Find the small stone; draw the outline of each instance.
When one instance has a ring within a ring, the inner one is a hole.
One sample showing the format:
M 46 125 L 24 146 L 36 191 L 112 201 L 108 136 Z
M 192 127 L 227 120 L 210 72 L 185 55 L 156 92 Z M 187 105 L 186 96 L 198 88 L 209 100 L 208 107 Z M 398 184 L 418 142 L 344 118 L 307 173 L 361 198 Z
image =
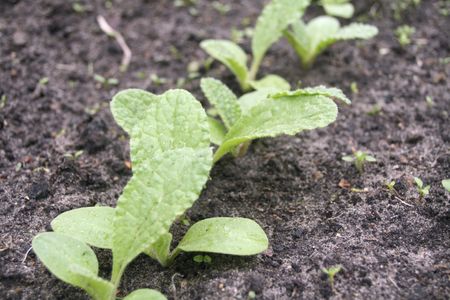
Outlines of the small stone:
M 27 43 L 28 39 L 28 37 L 26 33 L 22 31 L 16 31 L 13 35 L 13 44 L 16 46 L 23 46 Z

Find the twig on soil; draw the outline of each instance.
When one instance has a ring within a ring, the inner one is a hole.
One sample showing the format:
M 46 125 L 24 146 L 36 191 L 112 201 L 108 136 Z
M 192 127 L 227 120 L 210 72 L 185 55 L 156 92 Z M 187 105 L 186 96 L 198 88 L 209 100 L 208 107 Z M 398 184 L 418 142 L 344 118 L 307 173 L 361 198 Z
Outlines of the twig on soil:
M 26 260 L 29 253 L 32 249 L 32 247 L 30 247 L 26 252 L 24 256 L 24 257 L 21 262 L 22 264 L 25 263 Z
M 414 205 L 412 205 L 404 201 L 400 198 L 398 196 L 394 196 L 394 198 L 401 202 L 403 204 L 410 207 L 414 207 Z
M 97 21 L 102 31 L 106 33 L 109 36 L 115 38 L 117 42 L 121 48 L 123 52 L 122 63 L 121 61 L 120 71 L 124 73 L 127 69 L 130 63 L 132 55 L 132 53 L 130 49 L 126 43 L 123 37 L 119 32 L 112 28 L 103 16 L 99 15 L 98 17 L 97 15 Z
M 178 276 L 182 278 L 183 278 L 183 275 L 179 274 L 180 273 L 176 273 L 171 277 L 171 281 L 170 290 L 171 290 L 173 294 L 173 298 L 176 300 L 177 299 L 176 286 L 175 282 L 175 278 Z

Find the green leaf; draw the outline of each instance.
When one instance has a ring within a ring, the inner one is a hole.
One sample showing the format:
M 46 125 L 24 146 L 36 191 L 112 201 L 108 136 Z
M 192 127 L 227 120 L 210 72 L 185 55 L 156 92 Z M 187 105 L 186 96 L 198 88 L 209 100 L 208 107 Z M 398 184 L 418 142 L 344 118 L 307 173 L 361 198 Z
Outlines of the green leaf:
M 289 96 L 280 96 L 275 99 L 266 99 L 251 109 L 247 114 L 242 116 L 239 120 L 230 130 L 227 134 L 222 144 L 216 152 L 214 156 L 215 163 L 224 155 L 240 144 L 254 139 L 266 137 L 272 137 L 283 134 L 292 135 L 296 134 L 304 130 L 309 130 L 324 127 L 335 121 L 337 114 L 337 106 L 330 98 L 320 95 L 309 96 L 299 95 Z
M 114 214 L 114 209 L 110 207 L 86 207 L 67 211 L 57 216 L 51 223 L 53 230 L 58 233 L 66 235 L 95 247 L 108 249 L 112 249 L 112 230 Z
M 263 89 L 257 90 L 256 91 L 245 94 L 238 99 L 241 108 L 242 114 L 247 114 L 250 110 L 250 109 L 269 97 L 269 96 L 277 93 L 280 92 L 279 89 L 275 88 L 267 88 Z
M 294 48 L 301 59 L 304 66 L 309 67 L 318 55 L 327 48 L 338 41 L 354 39 L 370 39 L 378 33 L 378 29 L 374 26 L 357 23 L 353 23 L 347 26 L 341 28 L 339 22 L 336 18 L 328 16 L 320 16 L 312 20 L 306 25 L 302 22 L 297 23 L 292 26 L 292 31 L 285 31 L 285 35 L 289 42 Z
M 376 158 L 370 155 L 367 155 L 365 158 L 366 161 L 371 162 L 376 162 L 377 161 Z
M 212 57 L 228 67 L 237 78 L 241 86 L 245 88 L 248 74 L 247 61 L 247 56 L 245 52 L 236 44 L 230 41 L 226 40 L 205 40 L 200 43 L 200 47 L 205 51 Z
M 450 192 L 450 179 L 444 179 L 446 180 L 442 180 L 442 184 L 445 189 L 449 192 Z
M 227 131 L 224 125 L 219 121 L 211 117 L 208 117 L 208 121 L 210 129 L 210 135 L 211 133 L 210 139 L 212 143 L 216 145 L 220 145 L 222 142 L 227 132 Z
M 113 292 L 113 288 L 112 284 L 98 277 L 98 263 L 95 255 L 91 248 L 82 242 L 67 236 L 57 233 L 49 232 L 39 234 L 33 239 L 32 246 L 35 253 L 42 262 L 50 271 L 54 275 L 61 280 L 65 282 L 85 290 L 89 295 L 95 299 L 109 299 Z
M 167 298 L 162 294 L 158 291 L 151 289 L 139 289 L 134 291 L 122 299 L 125 300 L 167 300 Z
M 153 244 L 150 248 L 144 251 L 145 253 L 151 257 L 156 260 L 163 266 L 167 266 L 167 259 L 169 255 L 170 251 L 170 248 L 172 240 L 172 234 L 168 232 L 167 232 L 160 237 L 158 241 Z
M 226 127 L 228 129 L 239 119 L 241 114 L 241 110 L 238 103 L 237 98 L 233 92 L 224 84 L 220 81 L 212 78 L 202 78 L 201 83 L 201 88 L 206 97 L 211 104 L 215 107 Z
M 254 221 L 246 218 L 233 218 L 222 217 L 218 218 L 212 218 L 203 220 L 196 223 L 190 228 L 177 247 L 186 252 L 206 252 L 236 255 L 253 255 L 265 251 L 268 246 L 268 239 L 262 228 Z
M 173 221 L 194 203 L 208 178 L 210 169 L 212 165 L 212 153 L 209 147 L 210 139 L 209 125 L 207 121 L 207 117 L 200 103 L 188 92 L 181 90 L 171 90 L 160 96 L 146 108 L 145 116 L 140 120 L 134 120 L 137 124 L 133 129 L 131 134 L 131 143 L 132 163 L 136 166 L 136 159 L 140 167 L 133 169 L 133 176 L 128 183 L 119 199 L 115 212 L 113 242 L 113 282 L 117 282 L 126 266 L 130 262 L 138 255 L 151 247 L 163 235 L 167 233 Z
M 273 98 L 277 98 L 289 96 L 317 96 L 319 95 L 339 100 L 347 104 L 351 104 L 351 100 L 339 89 L 335 88 L 328 88 L 324 86 L 318 86 L 316 87 L 300 89 L 294 91 L 290 91 L 280 92 L 272 96 Z
M 342 159 L 343 161 L 350 162 L 354 162 L 355 160 L 356 159 L 352 156 L 348 156 L 350 155 L 346 156 L 343 156 Z
M 130 89 L 118 93 L 113 98 L 111 105 L 111 109 L 115 120 L 130 134 L 130 148 L 133 171 L 138 170 L 142 163 L 158 154 L 171 149 L 184 148 L 203 149 L 209 146 L 209 139 L 204 141 L 204 135 L 207 131 L 209 136 L 209 125 L 206 121 L 205 111 L 200 104 L 189 92 L 182 90 L 170 90 L 160 96 L 156 96 L 152 94 L 138 90 Z
M 276 89 L 280 91 L 287 91 L 291 89 L 291 87 L 289 83 L 283 78 L 277 75 L 271 74 L 270 74 L 259 80 L 255 81 L 251 81 L 250 84 L 255 90 L 260 90 L 270 88 Z
M 252 43 L 253 58 L 256 62 L 260 62 L 265 54 L 272 44 L 276 42 L 282 36 L 282 32 L 292 23 L 300 19 L 310 2 L 309 0 L 272 0 L 272 2 L 266 5 L 258 19 L 255 28 Z
M 327 14 L 330 15 L 343 18 L 350 18 L 353 16 L 354 12 L 354 6 L 350 3 L 347 2 L 349 1 L 343 1 L 329 0 L 327 1 L 323 1 L 321 2 L 324 9 Z
M 416 177 L 414 177 L 414 180 L 416 184 L 419 188 L 422 188 L 423 186 L 423 182 L 420 178 Z

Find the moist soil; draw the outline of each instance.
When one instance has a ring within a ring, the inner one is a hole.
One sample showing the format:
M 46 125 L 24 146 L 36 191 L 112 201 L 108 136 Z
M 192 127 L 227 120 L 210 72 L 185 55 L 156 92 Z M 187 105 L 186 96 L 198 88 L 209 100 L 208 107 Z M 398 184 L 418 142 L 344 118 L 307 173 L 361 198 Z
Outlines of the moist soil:
M 441 180 L 450 177 L 449 27 L 450 21 L 440 10 L 444 1 L 423 1 L 419 8 L 410 7 L 396 20 L 389 0 L 383 1 L 357 1 L 356 19 L 378 25 L 381 34 L 369 41 L 337 44 L 323 54 L 309 72 L 302 71 L 295 53 L 283 40 L 269 51 L 260 74 L 276 73 L 285 77 L 294 85 L 310 86 L 322 84 L 341 88 L 354 100 L 351 106 L 341 105 L 338 120 L 326 128 L 289 136 L 260 140 L 252 144 L 247 155 L 239 159 L 225 158 L 216 165 L 200 198 L 187 214 L 192 223 L 209 217 L 234 216 L 253 218 L 264 228 L 271 242 L 267 252 L 251 257 L 212 256 L 212 263 L 207 265 L 192 262 L 193 254 L 182 254 L 172 267 L 165 269 L 146 256 L 140 256 L 127 268 L 118 296 L 123 296 L 138 288 L 156 288 L 172 299 L 247 299 L 251 290 L 261 299 L 450 299 L 450 196 L 441 185 Z M 227 1 L 232 9 L 224 16 L 205 0 L 199 0 L 195 11 L 186 7 L 175 7 L 173 1 L 140 0 L 118 1 L 79 1 L 85 11 L 75 12 L 69 0 L 1 0 L 0 5 L 0 96 L 4 95 L 0 110 L 0 299 L 88 299 L 85 293 L 58 280 L 47 271 L 30 249 L 32 239 L 37 233 L 50 230 L 50 221 L 59 214 L 71 209 L 99 204 L 113 206 L 130 177 L 128 140 L 125 134 L 113 121 L 108 105 L 112 95 L 123 88 L 136 87 L 159 93 L 176 86 L 179 79 L 188 77 L 187 65 L 205 61 L 207 57 L 197 44 L 206 38 L 229 38 L 231 28 L 243 29 L 246 23 L 253 24 L 263 5 L 263 1 Z M 96 22 L 96 15 L 102 15 L 123 34 L 133 53 L 132 62 L 127 72 L 120 73 L 121 50 L 114 41 L 101 31 Z M 369 164 L 362 175 L 341 157 L 354 149 L 369 151 L 378 162 Z M 219 78 L 240 92 L 229 71 L 216 62 L 207 70 L 201 66 L 199 75 Z M 404 23 L 416 28 L 411 45 L 400 47 L 394 35 L 395 28 Z M 110 251 L 97 250 L 102 276 L 108 277 L 111 266 Z M 421 200 L 413 183 L 414 175 L 431 185 L 430 194 Z M 342 264 L 342 271 L 336 275 L 333 290 L 321 269 Z M 191 78 L 183 85 L 206 105 L 196 77 Z M 119 86 L 105 86 L 94 80 L 94 73 L 119 80 Z M 172 229 L 178 240 L 187 227 L 177 222 Z M 386 182 L 396 181 L 396 193 L 387 191 Z M 167 80 L 159 84 L 149 78 L 152 73 Z M 249 39 L 244 39 L 243 47 L 249 51 Z M 73 154 L 80 149 L 84 152 L 75 159 Z M 356 82 L 359 92 L 349 89 Z M 321 12 L 312 10 L 306 18 Z

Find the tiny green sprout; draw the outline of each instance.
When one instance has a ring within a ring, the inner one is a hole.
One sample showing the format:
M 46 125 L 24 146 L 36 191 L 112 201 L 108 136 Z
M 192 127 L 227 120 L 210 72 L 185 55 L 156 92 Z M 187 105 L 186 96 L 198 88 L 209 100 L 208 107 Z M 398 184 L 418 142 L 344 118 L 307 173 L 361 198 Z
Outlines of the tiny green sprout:
M 168 79 L 160 77 L 155 73 L 152 74 L 150 76 L 151 83 L 153 83 L 158 86 L 159 86 L 166 83 Z
M 428 195 L 431 187 L 430 185 L 424 186 L 423 182 L 420 178 L 416 177 L 414 177 L 414 180 L 421 199 Z
M 200 75 L 199 71 L 200 73 L 201 64 L 199 61 L 195 60 L 190 62 L 189 63 L 187 67 L 188 77 L 188 79 L 192 79 L 191 80 L 199 77 Z
M 226 66 L 236 77 L 243 91 L 247 91 L 253 88 L 251 82 L 255 82 L 261 64 L 265 55 L 271 46 L 281 38 L 285 29 L 291 24 L 301 18 L 305 10 L 310 3 L 310 0 L 273 0 L 267 4 L 258 18 L 252 37 L 251 50 L 252 48 L 252 61 L 249 69 L 247 62 L 247 53 L 236 43 L 229 40 L 206 40 L 201 42 L 200 47 L 212 57 Z
M 395 1 L 391 1 L 391 7 L 394 13 L 394 18 L 399 21 L 402 17 L 403 12 L 404 12 L 411 7 L 417 7 L 421 2 L 421 0 L 397 0 Z
M 395 184 L 396 184 L 395 180 L 393 180 L 387 183 L 386 184 L 387 189 L 392 192 L 393 191 L 395 190 Z
M 322 271 L 324 273 L 328 276 L 328 280 L 333 291 L 335 290 L 334 285 L 334 276 L 342 270 L 342 266 L 341 265 L 337 265 L 329 268 L 323 268 Z
M 115 86 L 119 84 L 119 80 L 115 78 L 107 78 L 99 74 L 94 74 L 94 80 L 98 82 L 103 85 L 103 87 L 107 88 L 111 86 Z
M 20 161 L 19 163 L 17 163 L 15 167 L 15 171 L 17 172 L 21 170 L 23 165 L 22 164 Z
M 201 263 L 207 264 L 211 264 L 212 262 L 212 258 L 208 255 L 197 255 L 193 257 L 193 261 L 200 264 Z
M 428 107 L 432 107 L 436 104 L 435 103 L 433 99 L 433 97 L 429 96 L 426 96 L 426 102 Z
M 84 152 L 83 150 L 80 150 L 76 151 L 72 153 L 73 152 L 68 152 L 63 155 L 65 157 L 71 160 L 75 160 L 81 156 Z
M 215 1 L 212 3 L 212 7 L 222 15 L 226 15 L 231 9 L 231 6 L 228 4 L 221 3 L 220 1 Z
M 147 78 L 147 75 L 145 71 L 139 71 L 134 74 L 137 79 L 143 80 Z
M 4 93 L 0 98 L 0 110 L 4 108 L 6 105 L 7 101 L 7 97 Z
M 77 13 L 83 13 L 87 10 L 85 6 L 78 2 L 76 2 L 72 4 L 72 9 Z
M 284 30 L 284 35 L 296 52 L 300 59 L 303 68 L 308 69 L 312 66 L 318 55 L 337 42 L 346 40 L 361 39 L 367 40 L 377 35 L 378 31 L 377 27 L 370 25 L 355 23 L 342 27 L 336 18 L 329 16 L 320 16 L 313 19 L 308 23 L 306 24 L 301 20 L 291 25 L 291 29 Z
M 397 29 L 395 30 L 395 34 L 399 43 L 402 47 L 404 47 L 410 44 L 412 35 L 415 33 L 415 28 L 408 25 L 404 25 L 397 27 Z
M 372 156 L 365 152 L 361 151 L 357 150 L 359 151 L 354 151 L 352 155 L 343 156 L 342 159 L 343 160 L 347 162 L 353 162 L 356 168 L 360 173 L 364 172 L 365 163 L 368 162 L 377 162 L 376 158 Z
M 327 14 L 331 16 L 334 16 L 343 18 L 347 18 L 347 19 L 352 17 L 354 13 L 354 7 L 350 2 L 350 0 L 321 0 L 319 3 L 324 9 Z
M 248 292 L 247 298 L 248 300 L 252 300 L 256 299 L 256 293 L 252 290 Z
M 244 155 L 252 141 L 259 138 L 272 137 L 285 134 L 294 135 L 303 131 L 325 127 L 335 121 L 338 113 L 335 98 L 347 104 L 351 103 L 341 90 L 322 86 L 300 89 L 293 91 L 289 91 L 291 85 L 278 77 L 270 76 L 254 85 L 257 90 L 247 94 L 238 99 L 236 95 L 224 84 L 220 81 L 212 78 L 202 78 L 200 86 L 203 92 L 216 113 L 220 116 L 220 121 L 210 115 L 211 142 L 219 146 L 214 155 L 214 162 L 218 161 L 225 155 L 230 153 L 237 157 Z
M 357 94 L 359 93 L 358 84 L 356 82 L 352 82 L 350 86 L 351 91 L 353 94 Z
M 450 191 L 450 179 L 446 179 L 442 180 L 442 185 L 449 193 Z
M 382 108 L 379 104 L 375 104 L 367 113 L 367 115 L 371 116 L 374 117 L 372 116 L 377 116 L 381 114 L 382 110 Z
M 39 85 L 43 86 L 47 85 L 48 81 L 49 83 L 49 79 L 48 77 L 44 77 L 39 80 Z
M 116 94 L 111 103 L 111 109 L 114 119 L 130 136 L 130 147 L 133 175 L 128 182 L 118 200 L 115 208 L 100 206 L 79 208 L 62 213 L 51 222 L 53 232 L 39 233 L 33 240 L 33 250 L 44 265 L 59 279 L 83 289 L 95 300 L 115 300 L 120 282 L 126 268 L 139 254 L 144 253 L 164 266 L 171 265 L 181 252 L 216 253 L 243 256 L 254 255 L 267 250 L 268 240 L 262 228 L 255 221 L 244 218 L 217 217 L 202 220 L 192 225 L 175 248 L 171 251 L 172 237 L 170 231 L 172 224 L 192 206 L 199 196 L 209 177 L 213 162 L 213 154 L 210 145 L 210 130 L 207 115 L 200 103 L 189 92 L 182 90 L 170 90 L 162 95 L 155 95 L 142 90 L 130 89 Z M 111 250 L 113 259 L 110 281 L 98 276 L 98 260 L 90 246 Z M 156 300 L 167 299 L 156 291 L 146 289 L 134 291 L 123 300 Z M 202 262 L 210 263 L 211 259 L 203 255 Z

